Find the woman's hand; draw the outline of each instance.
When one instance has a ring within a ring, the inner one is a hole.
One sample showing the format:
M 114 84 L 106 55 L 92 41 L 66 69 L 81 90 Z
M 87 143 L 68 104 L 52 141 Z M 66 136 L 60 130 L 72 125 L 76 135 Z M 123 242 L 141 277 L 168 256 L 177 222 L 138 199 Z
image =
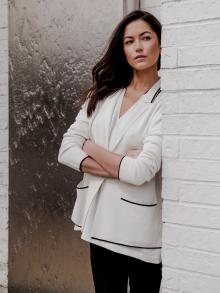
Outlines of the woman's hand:
M 91 149 L 91 146 L 95 144 L 90 140 L 88 139 L 87 141 L 86 139 L 82 147 L 82 150 L 89 155 L 91 155 L 89 153 Z
M 129 149 L 126 154 L 126 156 L 132 157 L 133 158 L 137 158 L 138 156 L 142 151 L 142 149 Z

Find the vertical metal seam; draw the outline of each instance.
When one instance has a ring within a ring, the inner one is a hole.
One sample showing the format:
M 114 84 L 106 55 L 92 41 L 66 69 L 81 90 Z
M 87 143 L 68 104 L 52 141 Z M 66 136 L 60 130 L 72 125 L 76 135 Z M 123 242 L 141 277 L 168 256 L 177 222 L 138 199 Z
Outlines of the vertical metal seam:
M 123 15 L 125 15 L 132 11 L 133 10 L 139 10 L 140 8 L 140 0 L 123 0 Z

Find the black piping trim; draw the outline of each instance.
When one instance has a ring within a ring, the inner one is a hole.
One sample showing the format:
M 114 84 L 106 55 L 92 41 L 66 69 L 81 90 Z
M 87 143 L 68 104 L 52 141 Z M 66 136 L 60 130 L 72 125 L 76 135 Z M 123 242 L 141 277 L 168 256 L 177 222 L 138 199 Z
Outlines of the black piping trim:
M 118 180 L 120 180 L 119 176 L 121 163 L 125 156 L 123 156 L 119 164 L 118 169 Z
M 150 207 L 158 205 L 156 204 L 158 203 L 154 204 L 142 204 L 131 201 L 128 200 L 121 197 L 121 200 L 131 203 L 136 205 L 145 206 L 149 206 Z
M 129 245 L 115 242 L 106 240 L 104 239 L 97 238 L 95 237 L 90 237 L 93 239 L 97 240 L 111 243 L 124 246 L 136 248 L 151 249 L 161 249 L 161 247 L 150 247 L 136 246 Z
M 80 168 L 82 168 L 82 164 L 85 159 L 89 158 L 89 156 L 88 156 L 83 159 L 82 160 L 80 163 L 79 168 L 79 170 L 83 173 L 82 169 Z
M 152 104 L 154 102 L 156 98 L 159 94 L 161 91 L 161 89 L 159 88 L 154 95 L 151 101 Z
M 76 189 L 86 189 L 90 186 L 85 186 L 83 187 L 76 187 Z

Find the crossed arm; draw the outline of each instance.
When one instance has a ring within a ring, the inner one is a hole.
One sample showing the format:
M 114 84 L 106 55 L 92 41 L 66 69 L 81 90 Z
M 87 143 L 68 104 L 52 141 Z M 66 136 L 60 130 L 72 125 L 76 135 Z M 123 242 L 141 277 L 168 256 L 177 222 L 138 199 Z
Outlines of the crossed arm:
M 89 140 L 86 140 L 83 146 L 83 151 L 88 154 L 88 157 L 84 159 L 81 165 L 81 169 L 84 173 L 88 173 L 99 176 L 106 177 L 114 178 L 118 178 L 118 174 L 121 161 L 124 157 L 113 152 L 111 152 Z M 141 149 L 131 149 L 125 154 L 128 156 L 133 157 L 137 157 L 138 155 L 141 151 Z
M 143 145 L 141 150 L 128 150 L 124 156 L 111 152 L 89 140 L 88 119 L 84 108 L 79 112 L 75 122 L 70 127 L 63 137 L 63 140 L 59 151 L 58 160 L 59 162 L 76 170 L 102 177 L 116 178 L 120 179 L 120 181 L 135 185 L 141 185 L 145 182 L 151 180 L 159 170 L 161 165 L 162 140 L 161 129 L 161 119 L 160 102 L 155 107 L 153 115 L 149 123 L 148 129 L 143 141 Z

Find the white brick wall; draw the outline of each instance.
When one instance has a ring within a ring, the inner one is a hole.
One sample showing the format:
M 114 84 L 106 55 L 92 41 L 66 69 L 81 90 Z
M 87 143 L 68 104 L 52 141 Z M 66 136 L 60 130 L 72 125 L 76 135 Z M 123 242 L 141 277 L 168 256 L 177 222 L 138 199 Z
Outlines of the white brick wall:
M 216 0 L 175 0 L 161 0 L 161 18 L 163 26 L 162 41 L 162 68 L 161 72 L 163 97 L 163 182 L 162 195 L 164 199 L 163 210 L 164 227 L 163 232 L 163 274 L 162 293 L 176 292 L 193 293 L 220 293 L 220 287 L 220 78 L 220 1 Z
M 8 11 L 8 1 L 4 0 L 0 0 L 0 293 L 4 293 L 7 292 L 8 278 L 7 279 L 8 269 L 8 17 L 7 19 Z

